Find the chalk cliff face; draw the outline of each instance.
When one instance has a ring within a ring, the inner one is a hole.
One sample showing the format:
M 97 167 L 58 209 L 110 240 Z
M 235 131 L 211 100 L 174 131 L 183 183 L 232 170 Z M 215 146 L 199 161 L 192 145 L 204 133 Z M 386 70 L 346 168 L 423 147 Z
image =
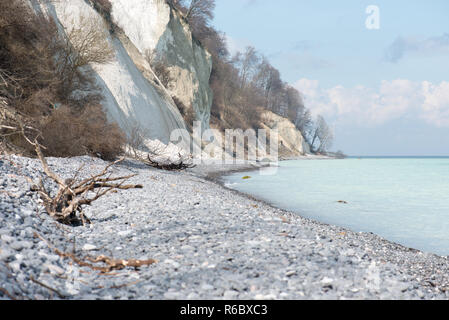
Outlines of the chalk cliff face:
M 103 104 L 109 116 L 120 125 L 125 132 L 130 133 L 137 125 L 149 140 L 159 140 L 165 144 L 169 143 L 171 133 L 177 129 L 185 129 L 186 125 L 171 96 L 175 96 L 187 106 L 192 106 L 196 112 L 198 119 L 202 121 L 204 127 L 208 128 L 212 95 L 208 83 L 211 70 L 211 60 L 209 54 L 197 43 L 193 40 L 189 29 L 178 13 L 169 7 L 164 0 L 112 0 L 112 22 L 119 27 L 114 34 L 110 36 L 107 24 L 104 25 L 104 31 L 113 47 L 115 56 L 110 63 L 102 65 L 92 65 L 97 77 L 97 82 L 105 97 Z M 69 29 L 78 25 L 80 16 L 101 20 L 102 16 L 89 5 L 89 1 L 78 0 L 41 1 L 30 0 L 34 8 L 54 17 L 63 26 Z M 165 56 L 175 80 L 171 88 L 164 88 L 158 81 L 145 56 L 148 51 L 154 51 L 159 55 Z
M 141 55 L 152 54 L 154 59 L 162 59 L 167 65 L 173 80 L 168 88 L 169 93 L 177 98 L 186 106 L 194 110 L 198 121 L 201 121 L 203 129 L 209 129 L 210 112 L 212 103 L 212 92 L 209 85 L 209 81 L 212 68 L 212 62 L 210 54 L 194 39 L 187 23 L 179 12 L 173 9 L 163 0 L 111 0 L 112 6 L 112 16 L 114 23 L 120 27 L 124 33 L 136 47 Z
M 174 96 L 185 105 L 195 111 L 196 120 L 200 121 L 203 131 L 209 129 L 209 123 L 213 94 L 209 84 L 212 67 L 212 60 L 210 55 L 192 35 L 189 26 L 180 12 L 170 7 L 165 0 L 110 0 L 112 7 L 110 21 L 104 24 L 103 30 L 113 48 L 114 58 L 110 63 L 99 65 L 94 64 L 90 66 L 95 72 L 97 82 L 105 97 L 103 104 L 111 120 L 117 122 L 125 132 L 131 135 L 137 126 L 146 137 L 148 149 L 157 140 L 169 145 L 171 134 L 178 129 L 186 129 L 186 124 L 173 98 Z M 92 7 L 90 0 L 24 0 L 30 2 L 33 8 L 53 17 L 64 27 L 69 30 L 80 25 L 81 16 L 101 21 L 105 19 Z M 311 152 L 301 134 L 289 120 L 266 111 L 263 116 L 265 129 L 279 129 L 280 141 L 279 151 L 282 157 L 291 157 Z M 148 54 L 162 60 L 167 65 L 173 80 L 169 87 L 165 88 L 158 79 L 147 58 Z M 108 24 L 112 24 L 114 31 L 112 35 Z M 186 136 L 184 141 L 190 141 L 190 137 Z
M 269 111 L 266 111 L 262 116 L 263 126 L 268 129 L 278 130 L 279 136 L 279 153 L 280 157 L 285 158 L 293 157 L 302 155 L 310 153 L 310 148 L 308 144 L 301 133 L 289 119 L 280 116 Z

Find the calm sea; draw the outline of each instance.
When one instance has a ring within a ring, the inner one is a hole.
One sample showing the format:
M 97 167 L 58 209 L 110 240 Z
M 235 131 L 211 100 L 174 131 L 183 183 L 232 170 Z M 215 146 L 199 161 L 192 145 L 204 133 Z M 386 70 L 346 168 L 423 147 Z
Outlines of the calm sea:
M 434 157 L 430 158 L 410 157 L 371 158 L 352 158 L 341 160 L 302 160 L 281 162 L 277 175 L 270 176 L 260 175 L 257 171 L 234 174 L 225 178 L 228 187 L 250 194 L 267 201 L 279 207 L 296 212 L 302 216 L 326 223 L 337 225 L 356 231 L 372 232 L 390 240 L 412 248 L 443 255 L 449 255 L 449 157 Z M 251 176 L 251 179 L 243 179 L 244 176 Z

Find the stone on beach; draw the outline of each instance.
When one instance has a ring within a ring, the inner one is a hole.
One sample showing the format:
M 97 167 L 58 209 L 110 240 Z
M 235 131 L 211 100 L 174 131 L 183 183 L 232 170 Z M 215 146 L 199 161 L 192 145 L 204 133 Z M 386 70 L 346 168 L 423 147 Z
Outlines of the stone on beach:
M 139 174 L 128 183 L 144 183 L 144 189 L 112 193 L 85 208 L 85 214 L 93 221 L 93 226 L 70 228 L 60 226 L 47 215 L 39 203 L 37 194 L 27 193 L 20 199 L 6 193 L 0 194 L 0 286 L 12 294 L 31 298 L 60 299 L 55 293 L 28 279 L 33 278 L 74 299 L 299 299 L 447 299 L 447 295 L 439 290 L 449 287 L 449 264 L 447 258 L 408 249 L 371 234 L 353 232 L 334 226 L 321 224 L 273 207 L 227 189 L 208 179 L 220 176 L 216 171 L 233 169 L 214 166 L 200 167 L 182 172 L 157 171 L 132 160 L 127 160 L 113 170 L 116 175 Z M 60 256 L 44 242 L 34 237 L 34 231 L 61 251 L 95 258 L 102 255 L 118 259 L 156 259 L 157 263 L 139 268 L 125 268 L 108 277 Z M 6 160 L 0 167 L 2 185 L 6 191 L 29 190 L 30 184 L 26 176 L 37 182 L 41 174 L 39 160 L 11 156 L 12 160 L 21 166 L 13 167 Z M 77 157 L 68 159 L 47 159 L 55 172 L 65 178 L 71 177 L 83 163 L 80 178 L 102 171 L 105 161 L 88 157 Z M 0 299 L 7 298 L 0 291 Z

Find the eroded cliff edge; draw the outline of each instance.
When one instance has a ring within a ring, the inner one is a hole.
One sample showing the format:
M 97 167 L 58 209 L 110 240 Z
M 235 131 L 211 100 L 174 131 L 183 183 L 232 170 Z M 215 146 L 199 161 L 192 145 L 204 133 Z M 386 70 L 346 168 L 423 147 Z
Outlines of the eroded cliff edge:
M 213 93 L 209 84 L 212 68 L 212 57 L 193 35 L 182 13 L 168 5 L 165 0 L 111 0 L 111 12 L 107 18 L 93 6 L 91 0 L 73 0 L 47 1 L 29 0 L 35 9 L 40 10 L 55 18 L 62 30 L 80 26 L 80 16 L 105 21 L 103 30 L 113 47 L 114 57 L 110 64 L 90 65 L 95 71 L 98 84 L 105 98 L 103 104 L 111 120 L 115 121 L 130 136 L 137 127 L 148 141 L 158 140 L 169 145 L 171 133 L 175 130 L 188 128 L 176 102 L 175 99 L 194 112 L 195 120 L 200 121 L 203 130 L 209 129 Z M 266 112 L 262 118 L 262 127 L 266 129 L 279 129 L 279 136 L 281 157 L 292 157 L 310 152 L 303 136 L 288 119 Z M 163 85 L 153 69 L 150 56 L 154 59 L 162 59 L 170 73 L 171 80 L 168 86 Z

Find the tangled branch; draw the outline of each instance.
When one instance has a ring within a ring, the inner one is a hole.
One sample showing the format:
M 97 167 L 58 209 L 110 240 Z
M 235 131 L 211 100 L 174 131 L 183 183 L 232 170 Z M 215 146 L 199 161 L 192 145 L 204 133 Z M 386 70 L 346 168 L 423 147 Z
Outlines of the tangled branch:
M 146 164 L 154 168 L 169 171 L 179 171 L 187 169 L 196 167 L 195 165 L 186 161 L 183 156 L 179 153 L 178 155 L 179 157 L 179 161 L 175 162 L 163 162 L 152 159 L 149 154 L 147 158 L 147 159 L 143 161 Z
M 80 181 L 76 180 L 82 166 L 72 178 L 64 180 L 50 169 L 46 160 L 43 155 L 39 144 L 35 142 L 35 146 L 36 152 L 43 166 L 44 173 L 60 187 L 54 197 L 50 193 L 45 187 L 41 178 L 39 184 L 35 189 L 40 195 L 44 203 L 47 213 L 59 222 L 68 225 L 76 225 L 90 223 L 90 220 L 86 218 L 82 210 L 82 206 L 86 205 L 90 205 L 96 200 L 115 190 L 143 189 L 143 185 L 124 185 L 125 181 L 137 175 L 132 175 L 112 178 L 109 169 L 115 165 L 123 161 L 123 158 L 106 166 L 101 173 Z M 93 193 L 91 197 L 88 196 Z
M 35 232 L 34 236 L 38 238 L 45 242 L 48 246 L 51 249 L 59 256 L 63 258 L 68 258 L 81 267 L 87 267 L 95 271 L 98 271 L 102 273 L 109 273 L 113 271 L 120 270 L 130 267 L 131 268 L 138 268 L 151 265 L 157 263 L 157 261 L 152 259 L 146 260 L 140 260 L 132 259 L 128 260 L 120 259 L 115 259 L 102 255 L 95 258 L 90 256 L 78 257 L 73 253 L 66 253 L 61 251 L 52 245 L 44 238 Z

